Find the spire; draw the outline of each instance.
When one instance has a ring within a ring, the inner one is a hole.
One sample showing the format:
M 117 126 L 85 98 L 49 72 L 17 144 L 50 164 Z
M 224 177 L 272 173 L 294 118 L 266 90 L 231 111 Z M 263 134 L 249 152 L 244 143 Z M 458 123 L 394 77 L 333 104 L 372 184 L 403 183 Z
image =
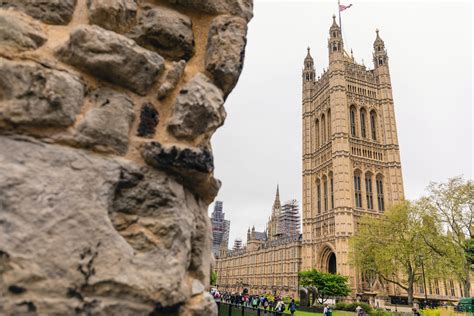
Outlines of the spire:
M 343 43 L 340 26 L 336 23 L 336 16 L 334 15 L 331 17 L 333 18 L 333 22 L 329 30 L 329 33 L 330 37 L 328 43 L 329 54 L 336 53 L 342 53 L 344 48 L 343 47 Z
M 330 30 L 335 29 L 340 29 L 339 25 L 336 22 L 336 16 L 334 13 L 332 17 L 333 18 L 333 22 L 331 26 Z
M 277 183 L 277 188 L 276 192 L 275 199 L 273 206 L 273 210 L 275 211 L 276 209 L 280 209 L 281 207 L 279 192 L 279 186 Z
M 379 29 L 376 29 L 376 38 L 373 45 L 374 49 L 373 57 L 374 67 L 377 68 L 381 66 L 386 65 L 388 60 L 387 51 L 386 51 L 384 42 L 380 36 L 379 31 Z
M 314 81 L 315 79 L 315 71 L 313 59 L 310 53 L 310 47 L 307 47 L 307 54 L 304 60 L 303 79 L 304 82 Z

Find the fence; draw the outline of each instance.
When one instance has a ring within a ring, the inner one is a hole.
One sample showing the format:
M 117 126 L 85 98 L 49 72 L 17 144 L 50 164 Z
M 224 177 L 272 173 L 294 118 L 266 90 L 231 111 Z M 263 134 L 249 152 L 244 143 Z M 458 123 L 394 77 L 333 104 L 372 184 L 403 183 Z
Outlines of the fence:
M 237 305 L 224 302 L 220 301 L 216 301 L 218 308 L 218 316 L 275 316 L 292 315 L 287 311 L 282 313 L 273 311 L 265 310 L 261 308 L 255 308 L 242 305 Z

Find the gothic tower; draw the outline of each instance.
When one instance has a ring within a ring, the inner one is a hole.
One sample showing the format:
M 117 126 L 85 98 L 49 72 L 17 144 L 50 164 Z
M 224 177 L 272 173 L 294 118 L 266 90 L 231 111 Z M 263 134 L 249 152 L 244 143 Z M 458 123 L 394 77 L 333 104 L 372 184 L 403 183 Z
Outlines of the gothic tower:
M 348 255 L 349 248 L 348 240 L 356 232 L 359 219 L 364 214 L 380 215 L 391 204 L 403 199 L 403 185 L 387 52 L 378 31 L 374 45 L 374 69 L 368 69 L 346 53 L 340 28 L 333 15 L 333 22 L 329 30 L 328 48 L 329 52 L 329 66 L 327 71 L 323 71 L 320 77 L 315 78 L 314 63 L 309 51 L 304 61 L 302 102 L 303 122 L 303 232 L 302 269 L 314 268 L 329 272 L 336 272 L 350 277 L 350 281 L 354 289 L 363 290 L 364 283 L 350 265 Z
M 280 225 L 281 205 L 279 193 L 279 187 L 277 184 L 277 188 L 275 198 L 272 209 L 271 215 L 267 224 L 267 227 L 268 239 L 271 240 L 277 239 L 280 233 Z

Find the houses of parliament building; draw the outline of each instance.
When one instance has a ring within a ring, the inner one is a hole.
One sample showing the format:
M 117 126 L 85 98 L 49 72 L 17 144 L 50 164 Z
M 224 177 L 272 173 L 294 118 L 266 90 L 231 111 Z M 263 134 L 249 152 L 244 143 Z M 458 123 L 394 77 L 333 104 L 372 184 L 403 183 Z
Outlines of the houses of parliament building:
M 302 73 L 302 189 L 302 232 L 300 236 L 274 238 L 270 240 L 256 240 L 250 231 L 246 248 L 235 251 L 222 250 L 216 260 L 217 284 L 222 291 L 237 291 L 247 288 L 254 293 L 276 292 L 282 295 L 298 296 L 298 271 L 314 268 L 323 271 L 342 274 L 348 277 L 354 294 L 372 301 L 376 297 L 406 297 L 406 293 L 400 288 L 374 280 L 364 279 L 349 262 L 349 240 L 357 230 L 358 223 L 363 215 L 379 216 L 392 204 L 404 199 L 404 192 L 395 114 L 387 51 L 377 29 L 373 47 L 373 70 L 355 61 L 353 56 L 345 51 L 341 30 L 334 17 L 329 32 L 328 46 L 329 54 L 329 67 L 320 76 L 316 75 L 315 64 L 308 48 Z M 427 285 L 427 298 L 435 300 L 453 301 L 461 296 L 461 288 L 457 281 L 443 279 Z M 415 297 L 424 297 L 423 287 L 419 284 L 415 290 Z

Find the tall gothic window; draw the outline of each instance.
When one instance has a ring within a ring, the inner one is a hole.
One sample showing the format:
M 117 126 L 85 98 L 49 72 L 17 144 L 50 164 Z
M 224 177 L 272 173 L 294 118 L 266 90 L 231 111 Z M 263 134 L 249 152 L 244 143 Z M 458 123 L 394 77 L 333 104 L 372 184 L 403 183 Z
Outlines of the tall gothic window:
M 376 115 L 375 111 L 371 111 L 370 114 L 371 133 L 372 139 L 375 140 L 377 139 L 376 122 Z
M 327 211 L 328 209 L 328 190 L 327 183 L 327 179 L 326 175 L 323 179 L 323 183 L 324 197 L 324 210 Z
M 328 120 L 327 124 L 328 128 L 327 127 L 328 133 L 327 131 L 328 139 L 329 140 L 331 140 L 332 131 L 331 124 L 331 112 L 329 108 L 327 115 L 327 122 Z
M 355 200 L 355 204 L 356 208 L 362 208 L 362 202 L 361 183 L 361 179 L 360 172 L 357 171 L 354 175 L 354 184 Z
M 355 137 L 356 135 L 356 112 L 355 107 L 351 107 L 350 110 L 350 120 L 351 136 Z
M 322 213 L 321 212 L 321 187 L 319 179 L 317 182 L 317 204 L 318 214 Z
M 315 134 L 316 138 L 315 136 L 316 142 L 316 148 L 319 148 L 319 137 L 320 137 L 319 133 L 320 135 L 319 130 L 319 120 L 316 120 L 316 136 Z
M 372 181 L 372 175 L 369 173 L 367 173 L 365 178 L 366 192 L 367 205 L 367 209 L 372 210 L 373 208 L 373 200 Z
M 361 136 L 364 138 L 366 138 L 366 113 L 365 109 L 361 109 L 360 115 L 361 127 Z
M 384 211 L 384 205 L 383 186 L 383 180 L 382 176 L 378 175 L 376 179 L 377 198 L 378 203 L 378 207 L 379 211 Z
M 326 142 L 326 123 L 324 114 L 323 113 L 321 120 L 321 129 L 322 139 L 321 143 L 323 146 Z
M 330 183 L 331 199 L 331 209 L 335 208 L 334 207 L 334 182 L 332 174 L 330 177 Z

